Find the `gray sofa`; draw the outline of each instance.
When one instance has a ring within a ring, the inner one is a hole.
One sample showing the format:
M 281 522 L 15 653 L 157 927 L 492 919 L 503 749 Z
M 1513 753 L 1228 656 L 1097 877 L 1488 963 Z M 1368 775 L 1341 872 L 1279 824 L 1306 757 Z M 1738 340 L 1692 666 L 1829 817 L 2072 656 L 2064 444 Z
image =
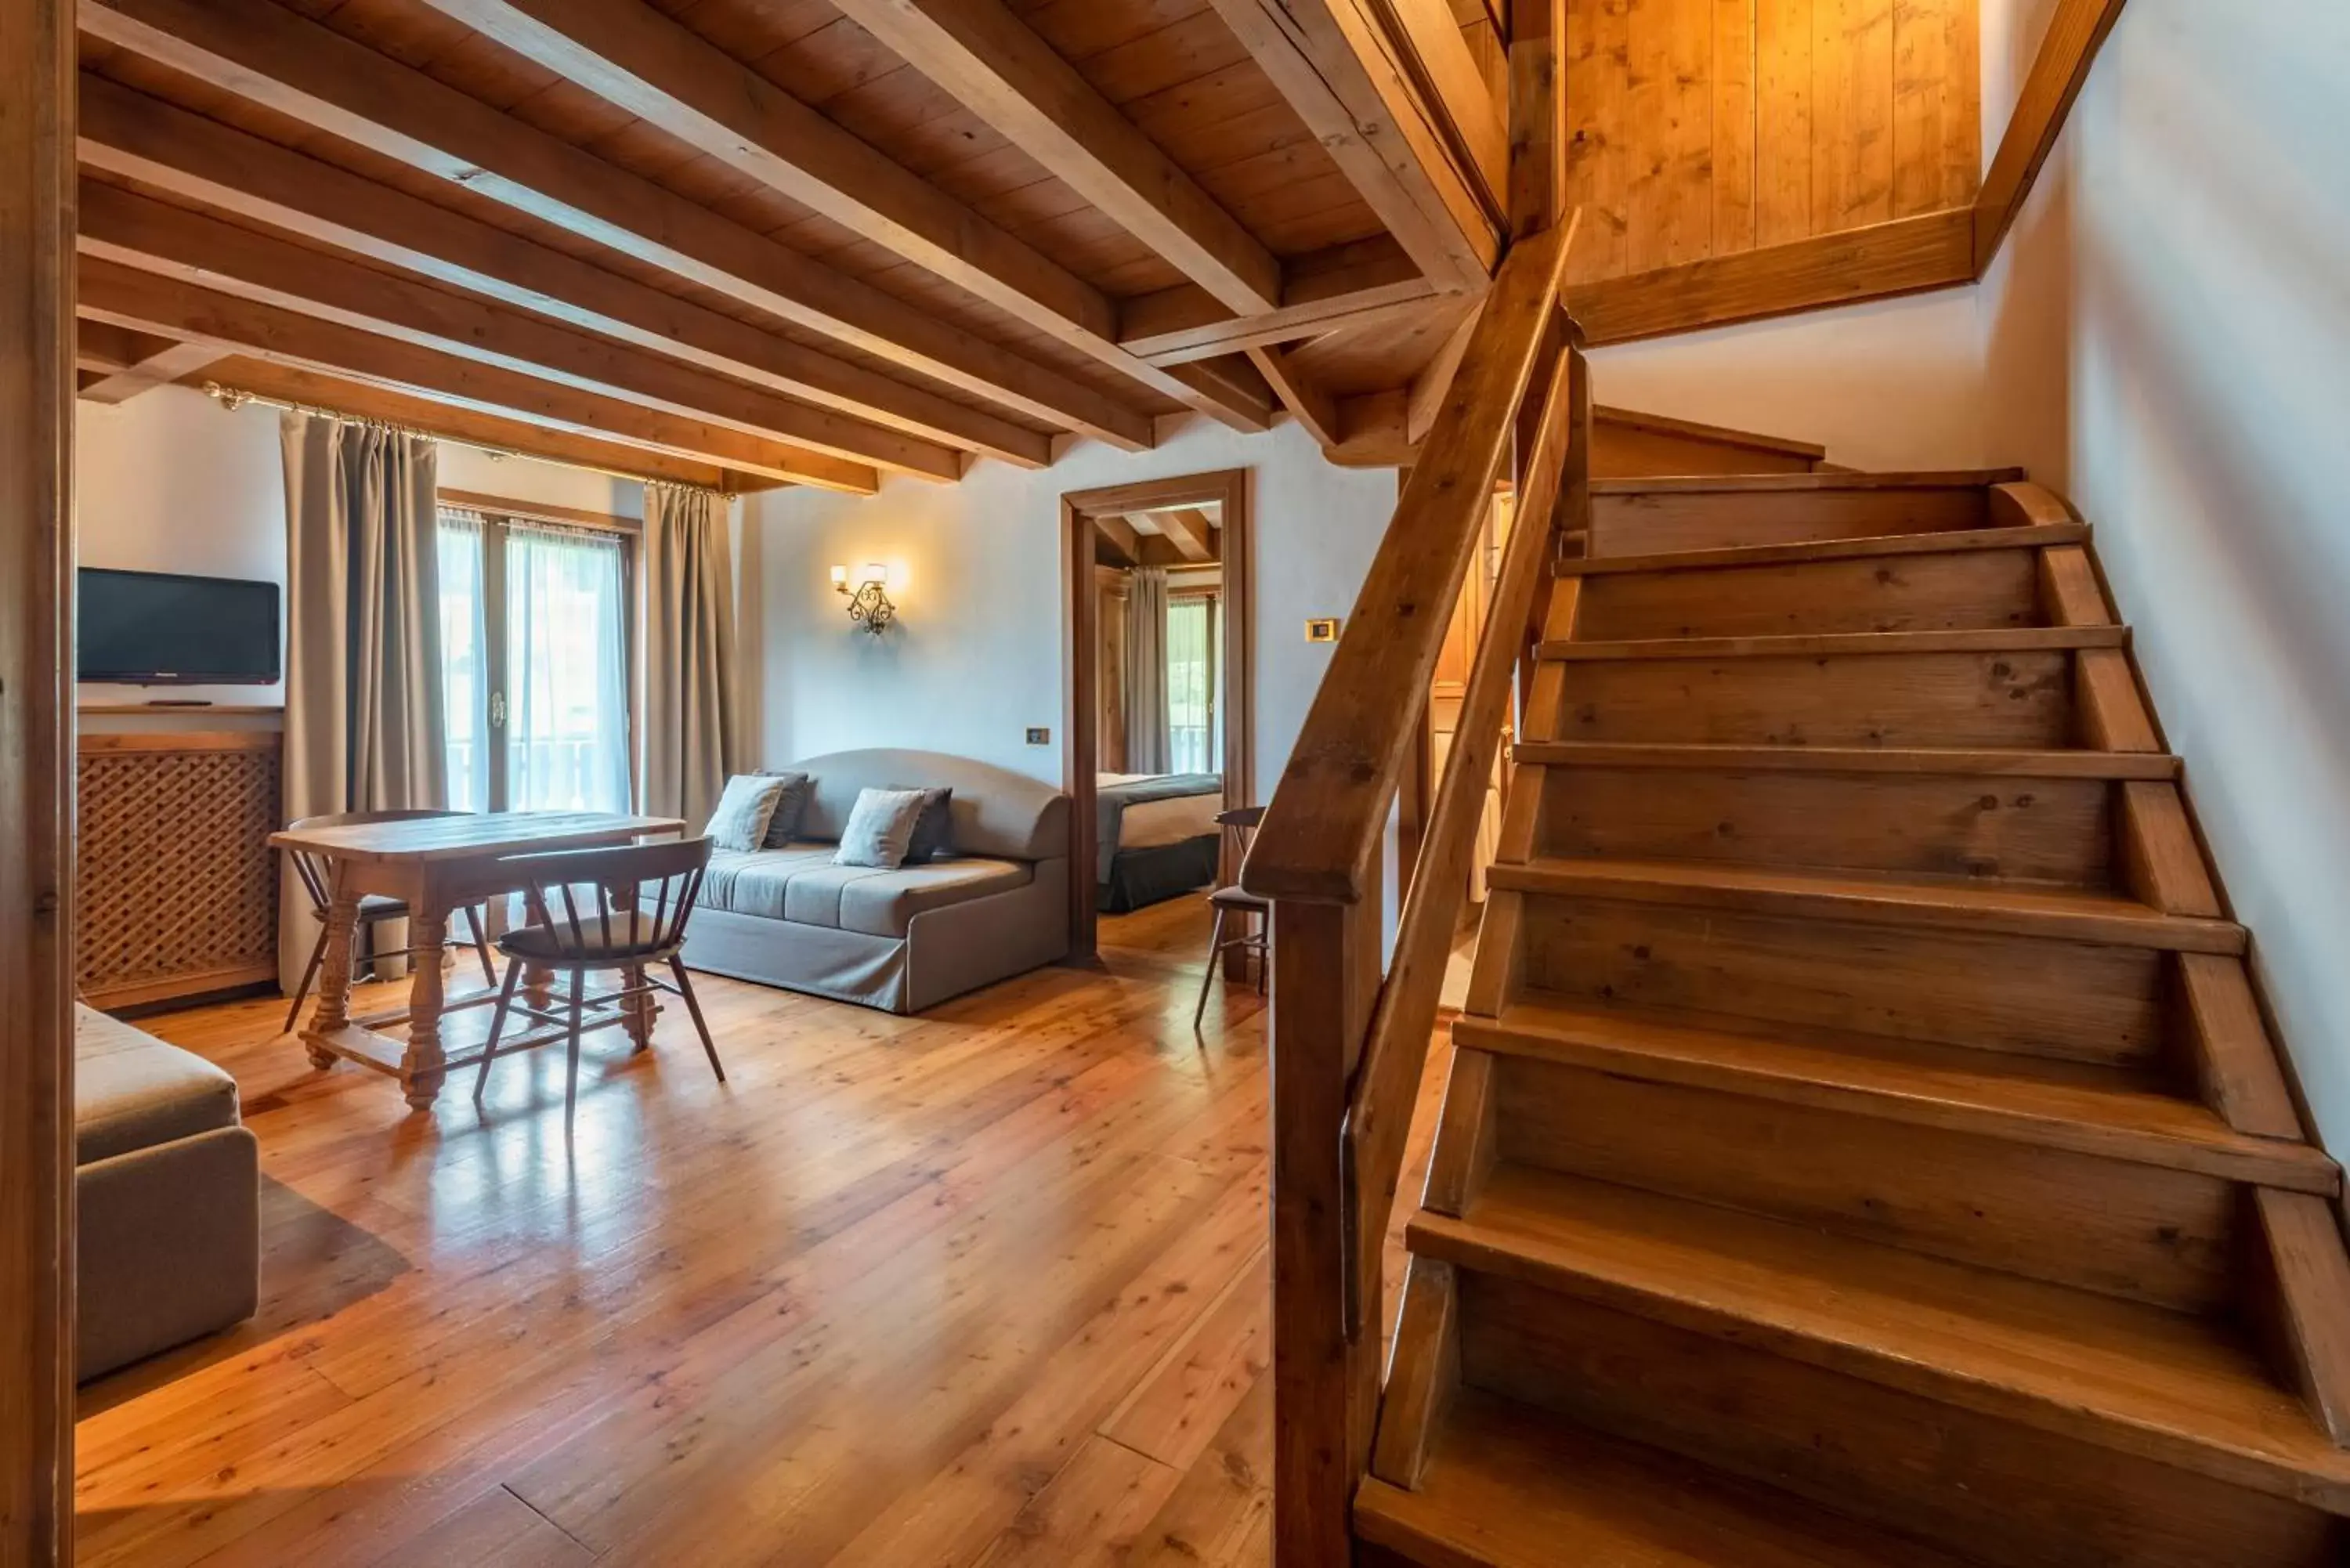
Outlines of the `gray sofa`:
M 78 1238 L 77 1371 L 83 1381 L 250 1317 L 258 1301 L 259 1236 L 257 1140 L 241 1122 L 236 1084 L 222 1068 L 86 1006 L 77 1011 L 76 1109 Z
M 691 968 L 903 1013 L 919 1012 L 941 1001 L 1061 959 L 1068 952 L 1069 811 L 1066 796 L 1033 778 L 974 761 L 923 751 L 879 749 L 837 753 L 791 764 L 813 779 L 813 794 L 790 848 L 714 853 L 682 955 Z M 832 866 L 830 857 L 859 791 L 867 787 L 950 787 L 952 793 L 952 850 L 940 858 L 891 870 Z

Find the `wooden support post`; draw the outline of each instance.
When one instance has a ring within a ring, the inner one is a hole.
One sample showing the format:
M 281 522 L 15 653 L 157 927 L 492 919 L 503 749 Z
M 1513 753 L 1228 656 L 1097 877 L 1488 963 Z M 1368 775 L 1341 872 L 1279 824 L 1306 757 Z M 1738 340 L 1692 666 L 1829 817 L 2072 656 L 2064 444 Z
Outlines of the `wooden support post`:
M 1509 215 L 1512 238 L 1523 238 L 1565 218 L 1567 132 L 1560 57 L 1566 36 L 1565 0 L 1511 0 L 1509 51 Z
M 0 1566 L 53 1568 L 72 1560 L 73 888 L 71 850 L 73 766 L 70 497 L 74 382 L 75 15 L 68 0 L 0 0 Z
M 1350 1262 L 1346 1237 L 1351 1211 L 1342 1165 L 1343 1130 L 1357 1057 L 1365 1038 L 1380 979 L 1378 898 L 1350 905 L 1281 901 L 1274 904 L 1272 992 L 1274 1355 L 1276 1443 L 1274 1485 L 1276 1568 L 1327 1568 L 1350 1562 L 1352 1494 L 1367 1467 L 1378 1395 L 1379 1335 L 1348 1336 L 1347 1295 Z

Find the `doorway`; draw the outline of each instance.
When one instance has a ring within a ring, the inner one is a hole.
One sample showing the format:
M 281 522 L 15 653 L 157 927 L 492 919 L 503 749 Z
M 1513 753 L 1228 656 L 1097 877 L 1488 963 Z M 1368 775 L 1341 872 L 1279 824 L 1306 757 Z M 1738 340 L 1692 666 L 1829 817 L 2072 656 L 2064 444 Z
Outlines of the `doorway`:
M 1072 802 L 1071 952 L 1083 960 L 1095 955 L 1099 916 L 1106 909 L 1123 911 L 1229 882 L 1239 874 L 1237 843 L 1213 818 L 1251 803 L 1253 793 L 1252 523 L 1245 469 L 1069 493 L 1063 496 L 1065 666 L 1065 788 Z

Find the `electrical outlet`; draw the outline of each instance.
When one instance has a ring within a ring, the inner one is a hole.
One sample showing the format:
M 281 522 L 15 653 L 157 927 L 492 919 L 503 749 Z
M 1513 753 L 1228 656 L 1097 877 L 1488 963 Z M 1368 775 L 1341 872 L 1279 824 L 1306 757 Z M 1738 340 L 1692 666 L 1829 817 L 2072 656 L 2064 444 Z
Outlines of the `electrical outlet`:
M 1028 727 L 1025 731 L 1026 744 L 1040 746 L 1049 744 L 1051 740 L 1051 731 L 1045 727 Z
M 1338 618 L 1312 618 L 1305 620 L 1305 640 L 1310 643 L 1335 643 L 1339 639 L 1340 621 Z

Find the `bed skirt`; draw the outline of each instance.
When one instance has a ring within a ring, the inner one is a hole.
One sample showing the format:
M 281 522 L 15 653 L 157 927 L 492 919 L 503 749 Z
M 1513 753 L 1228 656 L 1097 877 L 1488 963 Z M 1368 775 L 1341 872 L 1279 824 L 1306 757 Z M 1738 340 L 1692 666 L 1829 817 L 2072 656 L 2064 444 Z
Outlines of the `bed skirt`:
M 1097 888 L 1097 910 L 1103 913 L 1126 913 L 1187 893 L 1212 887 L 1218 876 L 1222 834 L 1197 836 L 1170 845 L 1120 850 L 1110 861 Z

